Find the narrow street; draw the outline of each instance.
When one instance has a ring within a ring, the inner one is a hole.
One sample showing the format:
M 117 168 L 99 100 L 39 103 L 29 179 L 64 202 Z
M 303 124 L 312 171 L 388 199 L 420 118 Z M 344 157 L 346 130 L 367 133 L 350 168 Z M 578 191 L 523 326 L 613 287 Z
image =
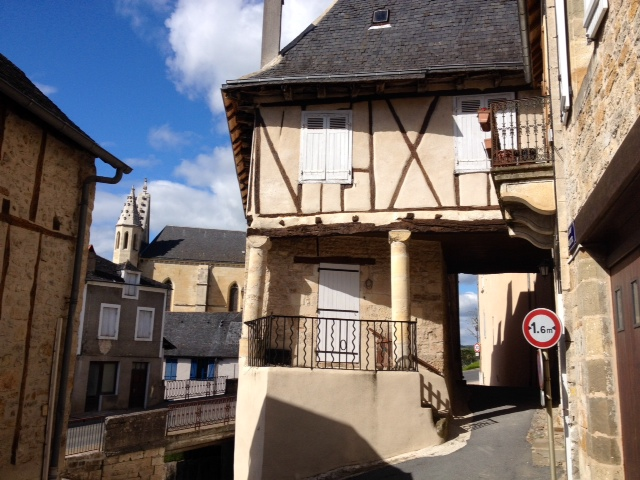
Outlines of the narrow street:
M 550 479 L 550 470 L 548 466 L 541 467 L 532 465 L 532 446 L 526 440 L 535 410 L 539 408 L 537 401 L 537 391 L 533 390 L 470 386 L 469 390 L 471 397 L 470 405 L 474 415 L 456 418 L 450 428 L 450 440 L 441 446 L 421 452 L 413 458 L 348 478 L 372 480 L 393 479 L 420 480 L 452 480 L 473 478 L 503 480 L 518 480 L 522 479 L 545 480 Z M 563 477 L 563 473 L 559 468 L 557 474 L 559 479 Z

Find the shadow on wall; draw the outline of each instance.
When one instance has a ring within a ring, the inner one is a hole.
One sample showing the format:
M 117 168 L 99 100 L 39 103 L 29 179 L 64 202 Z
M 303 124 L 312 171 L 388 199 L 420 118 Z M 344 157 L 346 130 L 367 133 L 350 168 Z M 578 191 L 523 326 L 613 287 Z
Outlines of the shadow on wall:
M 264 480 L 279 480 L 305 478 L 325 473 L 332 472 L 331 478 L 342 478 L 350 474 L 388 466 L 376 452 L 351 426 L 291 405 L 282 401 L 267 397 L 259 417 L 267 419 L 263 430 L 279 433 L 276 439 L 272 434 L 268 443 L 263 445 L 264 441 L 259 428 L 254 434 L 251 445 L 250 461 L 247 478 L 260 478 Z M 412 475 L 391 467 L 395 471 L 391 479 L 412 480 Z

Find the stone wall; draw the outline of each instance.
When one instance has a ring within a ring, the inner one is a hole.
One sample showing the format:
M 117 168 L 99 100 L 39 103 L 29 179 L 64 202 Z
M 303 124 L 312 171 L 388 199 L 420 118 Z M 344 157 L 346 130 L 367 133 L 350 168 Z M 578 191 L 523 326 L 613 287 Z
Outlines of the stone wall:
M 360 266 L 360 318 L 364 320 L 391 320 L 391 284 L 390 247 L 387 238 L 339 237 L 307 237 L 292 239 L 272 239 L 273 246 L 268 254 L 268 269 L 263 314 L 272 313 L 278 315 L 298 315 L 316 317 L 318 304 L 318 264 L 294 263 L 294 256 L 309 257 L 352 257 L 374 259 L 376 264 Z M 439 243 L 410 239 L 408 245 L 411 273 L 411 320 L 417 322 L 418 357 L 442 371 L 444 367 L 444 330 L 446 322 L 446 298 L 444 278 L 444 264 Z
M 629 0 L 610 0 L 608 14 L 600 27 L 599 38 L 587 47 L 584 37 L 582 1 L 573 0 L 568 5 L 572 83 L 574 93 L 572 110 L 568 124 L 562 135 L 557 135 L 558 158 L 558 197 L 566 200 L 566 213 L 559 210 L 559 229 L 562 234 L 581 209 L 640 113 L 640 46 L 637 40 L 640 35 L 640 13 L 638 1 Z M 586 251 L 580 249 L 575 258 L 567 260 L 562 273 L 565 319 L 571 342 L 567 348 L 567 373 L 571 429 L 571 450 L 574 478 L 589 479 L 622 479 L 622 459 L 616 381 L 615 352 L 609 274 L 601 265 L 601 259 L 595 258 Z M 566 242 L 561 236 L 561 246 L 564 254 Z
M 52 372 L 60 366 L 53 363 L 57 323 L 66 321 L 69 303 L 82 180 L 95 173 L 94 159 L 85 152 L 53 134 L 32 117 L 0 98 L 0 172 L 0 325 L 0 343 L 2 347 L 0 355 L 0 479 L 32 479 L 40 477 L 43 467 L 43 452 L 47 452 L 47 419 L 53 413 L 51 384 Z M 72 327 L 77 330 L 81 298 Z M 93 203 L 93 192 L 88 206 L 91 213 Z M 68 392 L 71 392 L 71 377 L 67 381 Z M 87 227 L 85 249 L 89 239 Z
M 244 285 L 244 264 L 217 264 L 173 263 L 151 259 L 143 259 L 140 265 L 143 275 L 160 282 L 171 280 L 173 286 L 171 311 L 180 312 L 227 312 L 230 288 L 233 283 L 237 284 L 241 292 Z M 239 298 L 238 306 L 242 305 L 242 298 Z

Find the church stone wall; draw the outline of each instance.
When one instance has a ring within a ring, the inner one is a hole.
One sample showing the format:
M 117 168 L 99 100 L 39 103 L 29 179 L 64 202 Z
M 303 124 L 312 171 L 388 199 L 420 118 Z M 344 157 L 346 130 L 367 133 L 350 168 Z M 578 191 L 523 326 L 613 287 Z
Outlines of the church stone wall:
M 10 480 L 40 478 L 45 448 L 47 419 L 53 412 L 51 401 L 51 371 L 58 367 L 53 362 L 57 323 L 67 321 L 75 245 L 82 180 L 95 173 L 94 160 L 89 155 L 57 137 L 34 120 L 0 98 L 0 184 L 0 325 L 0 461 L 0 478 Z M 77 329 L 81 303 L 77 309 L 72 328 Z M 71 375 L 67 381 L 67 389 L 71 392 Z M 89 212 L 94 203 L 92 191 Z M 89 239 L 87 226 L 85 247 Z
M 151 259 L 144 259 L 140 266 L 143 275 L 160 282 L 171 280 L 173 287 L 171 305 L 171 311 L 180 312 L 225 312 L 229 311 L 228 305 L 230 288 L 233 283 L 237 284 L 241 292 L 244 285 L 244 264 L 203 264 L 180 262 L 173 263 Z M 239 309 L 242 304 L 240 295 L 238 305 Z

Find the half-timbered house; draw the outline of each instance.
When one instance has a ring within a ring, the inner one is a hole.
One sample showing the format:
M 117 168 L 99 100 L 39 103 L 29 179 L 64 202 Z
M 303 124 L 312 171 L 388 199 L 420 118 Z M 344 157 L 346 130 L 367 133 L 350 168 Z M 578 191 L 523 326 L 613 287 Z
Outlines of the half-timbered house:
M 300 478 L 351 465 L 371 463 L 442 442 L 446 414 L 455 410 L 460 400 L 457 386 L 460 380 L 457 273 L 534 272 L 549 256 L 549 246 L 531 221 L 505 221 L 491 176 L 490 150 L 501 151 L 506 160 L 538 157 L 536 163 L 545 162 L 543 136 L 527 146 L 508 126 L 518 117 L 508 102 L 537 97 L 541 76 L 540 19 L 524 16 L 525 2 L 494 0 L 446 1 L 390 0 L 383 5 L 371 0 L 338 0 L 291 44 L 279 49 L 281 0 L 265 1 L 262 68 L 257 72 L 224 84 L 222 91 L 247 221 L 247 262 L 236 435 L 235 478 Z M 504 107 L 493 116 L 502 131 L 483 132 L 478 120 L 478 111 L 490 111 L 497 103 Z M 534 118 L 544 118 L 543 106 Z

